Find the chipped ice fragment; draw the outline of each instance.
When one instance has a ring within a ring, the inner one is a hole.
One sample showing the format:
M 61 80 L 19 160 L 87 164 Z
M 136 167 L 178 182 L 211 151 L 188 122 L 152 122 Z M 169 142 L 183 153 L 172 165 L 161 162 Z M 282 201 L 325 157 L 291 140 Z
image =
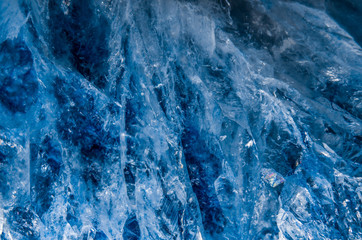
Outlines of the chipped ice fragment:
M 262 169 L 262 176 L 263 180 L 267 183 L 272 187 L 276 187 L 285 182 L 285 180 L 281 174 L 277 172 L 273 169 L 264 169 L 266 168 Z

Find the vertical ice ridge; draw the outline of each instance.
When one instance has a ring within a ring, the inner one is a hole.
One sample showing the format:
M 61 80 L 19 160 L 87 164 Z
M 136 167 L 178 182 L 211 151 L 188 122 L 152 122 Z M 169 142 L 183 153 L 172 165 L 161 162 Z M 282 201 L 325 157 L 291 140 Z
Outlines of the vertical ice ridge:
M 0 6 L 1 25 L 0 45 L 0 239 L 275 239 L 361 239 L 361 103 L 361 49 L 358 43 L 358 32 L 352 33 L 349 25 L 339 17 L 331 1 L 251 1 L 247 0 L 213 1 L 160 0 L 156 1 L 101 0 L 61 1 L 54 0 L 14 1 L 5 0 Z

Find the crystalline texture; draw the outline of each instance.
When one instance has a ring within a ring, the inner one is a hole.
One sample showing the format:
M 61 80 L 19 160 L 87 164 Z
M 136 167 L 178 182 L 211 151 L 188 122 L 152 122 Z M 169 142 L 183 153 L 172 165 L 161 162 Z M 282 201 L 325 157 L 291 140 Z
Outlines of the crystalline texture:
M 154 0 L 147 1 L 113 0 L 3 0 L 0 4 L 0 239 L 122 239 L 126 240 L 175 239 L 362 239 L 362 150 L 362 59 L 361 38 L 362 6 L 358 0 L 330 0 L 326 1 L 296 0 Z

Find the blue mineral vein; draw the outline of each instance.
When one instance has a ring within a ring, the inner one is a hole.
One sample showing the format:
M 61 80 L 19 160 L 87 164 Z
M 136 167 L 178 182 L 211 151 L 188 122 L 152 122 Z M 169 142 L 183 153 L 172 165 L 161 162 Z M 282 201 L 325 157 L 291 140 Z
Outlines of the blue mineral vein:
M 362 239 L 362 0 L 58 0 L 0 0 L 0 240 L 161 240 Z

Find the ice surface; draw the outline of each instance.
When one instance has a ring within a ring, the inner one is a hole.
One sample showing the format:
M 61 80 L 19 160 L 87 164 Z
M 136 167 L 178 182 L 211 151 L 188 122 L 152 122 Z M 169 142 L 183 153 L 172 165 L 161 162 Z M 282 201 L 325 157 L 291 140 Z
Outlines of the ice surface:
M 122 239 L 126 240 L 175 239 L 230 239 L 362 239 L 362 120 L 362 60 L 361 37 L 362 7 L 358 0 L 330 0 L 326 1 L 296 0 L 153 0 L 147 1 L 113 0 L 3 0 L 0 4 L 0 239 Z

